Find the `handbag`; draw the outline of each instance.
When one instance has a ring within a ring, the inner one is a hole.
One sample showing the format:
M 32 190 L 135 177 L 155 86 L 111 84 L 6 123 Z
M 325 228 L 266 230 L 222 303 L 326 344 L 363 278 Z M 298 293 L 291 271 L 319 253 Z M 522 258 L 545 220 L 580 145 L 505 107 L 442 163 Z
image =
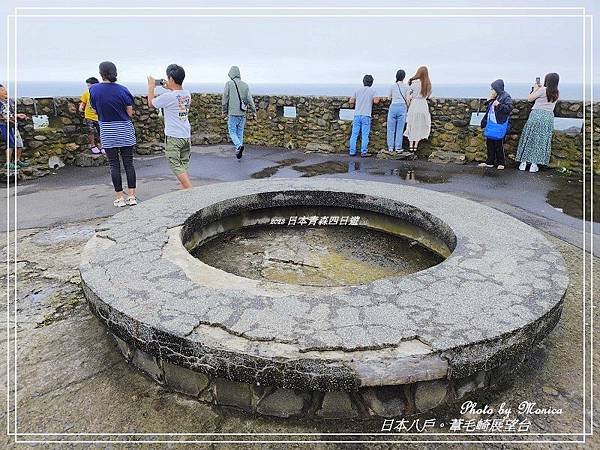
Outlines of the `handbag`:
M 495 140 L 503 140 L 507 133 L 509 124 L 509 118 L 505 122 L 501 124 L 497 123 L 494 107 L 492 102 L 489 109 L 488 114 L 488 120 L 485 127 L 483 131 L 484 136 L 488 139 Z
M 240 105 L 240 110 L 242 111 L 246 111 L 248 107 L 247 103 L 241 99 L 240 93 L 236 82 L 234 81 L 236 80 L 232 80 L 234 83 L 239 101 Z

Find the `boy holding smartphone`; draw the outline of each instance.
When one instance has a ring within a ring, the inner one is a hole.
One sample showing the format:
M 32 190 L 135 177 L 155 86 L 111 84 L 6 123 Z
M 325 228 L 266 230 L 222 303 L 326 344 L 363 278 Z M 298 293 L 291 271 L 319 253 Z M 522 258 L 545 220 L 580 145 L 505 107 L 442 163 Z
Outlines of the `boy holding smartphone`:
M 164 112 L 165 131 L 166 141 L 165 154 L 170 166 L 180 183 L 181 189 L 188 189 L 192 187 L 188 174 L 191 146 L 190 142 L 191 136 L 191 129 L 188 118 L 191 102 L 191 93 L 181 86 L 185 77 L 185 70 L 177 64 L 170 64 L 166 70 L 167 80 L 163 83 L 158 83 L 169 91 L 156 97 L 155 90 L 157 82 L 152 76 L 148 76 L 148 106 L 158 108 L 162 108 Z

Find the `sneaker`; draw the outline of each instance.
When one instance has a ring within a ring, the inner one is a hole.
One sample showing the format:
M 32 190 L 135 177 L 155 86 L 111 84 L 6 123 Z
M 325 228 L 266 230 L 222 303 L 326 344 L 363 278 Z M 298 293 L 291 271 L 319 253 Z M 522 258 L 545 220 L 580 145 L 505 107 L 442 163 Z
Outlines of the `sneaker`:
M 526 169 L 527 163 L 525 162 L 521 162 L 521 164 L 520 164 L 518 169 L 521 171 L 525 171 Z
M 401 148 L 397 149 L 394 151 L 397 153 L 402 153 L 405 151 Z
M 361 153 L 361 158 L 367 158 L 372 156 L 371 154 L 367 153 Z
M 505 166 L 503 165 L 498 165 L 497 168 L 497 170 L 504 170 L 505 168 Z
M 485 163 L 480 163 L 479 165 L 478 163 L 478 167 L 485 167 L 490 168 L 495 166 Z
M 98 147 L 94 146 L 95 147 L 91 147 L 90 150 L 92 154 L 100 154 L 101 152 L 101 151 Z
M 349 153 L 349 156 L 353 157 L 358 155 L 356 154 L 358 153 Z
M 100 148 L 100 152 L 105 155 L 106 155 L 106 152 L 104 148 Z
M 124 207 L 127 205 L 123 197 L 120 198 L 115 200 L 114 199 L 113 205 L 116 207 Z
M 129 196 L 127 199 L 127 205 L 132 206 L 137 205 L 137 201 L 135 197 L 133 196 Z
M 28 167 L 30 166 L 30 163 L 26 161 L 20 160 L 16 162 L 16 164 L 19 168 Z
M 19 169 L 19 168 L 15 163 L 9 162 L 11 163 L 5 163 L 3 167 L 9 171 L 15 171 Z
M 237 159 L 241 159 L 243 155 L 244 146 L 242 144 L 238 149 L 236 153 L 236 157 Z
M 538 171 L 539 169 L 538 165 L 534 163 L 532 163 L 530 167 L 529 172 L 534 173 Z

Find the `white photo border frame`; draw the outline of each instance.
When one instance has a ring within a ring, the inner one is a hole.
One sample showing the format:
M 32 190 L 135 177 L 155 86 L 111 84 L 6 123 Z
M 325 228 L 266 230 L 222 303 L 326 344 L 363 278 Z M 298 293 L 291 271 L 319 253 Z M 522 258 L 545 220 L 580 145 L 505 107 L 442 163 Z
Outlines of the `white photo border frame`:
M 581 17 L 583 22 L 583 55 L 582 93 L 583 95 L 583 195 L 582 242 L 583 243 L 582 307 L 583 308 L 583 433 L 20 433 L 17 430 L 17 308 L 16 307 L 18 277 L 16 263 L 18 249 L 17 230 L 17 173 L 14 173 L 14 260 L 10 260 L 11 248 L 10 236 L 10 182 L 7 183 L 7 434 L 15 437 L 15 443 L 586 443 L 586 437 L 593 434 L 593 228 L 590 230 L 589 253 L 589 308 L 586 301 L 586 77 L 588 56 L 590 65 L 590 222 L 593 217 L 593 16 L 587 15 L 584 7 L 251 7 L 251 6 L 235 6 L 235 7 L 16 7 L 13 14 L 7 16 L 7 89 L 11 96 L 11 65 L 13 69 L 14 97 L 17 98 L 17 17 L 382 17 L 381 14 L 21 14 L 19 11 L 139 11 L 184 10 L 187 11 L 398 11 L 399 10 L 423 10 L 497 11 L 580 11 L 581 14 L 385 14 L 383 17 Z M 19 440 L 19 436 L 581 436 L 582 440 Z M 586 377 L 588 368 L 586 365 L 587 315 L 589 309 L 589 431 L 587 431 Z M 10 391 L 11 332 L 13 334 L 14 392 Z M 11 431 L 11 393 L 14 393 L 14 431 Z M 14 322 L 12 331 L 10 325 L 11 302 Z M 13 303 L 11 300 L 11 274 L 13 275 Z M 14 38 L 11 52 L 11 19 Z M 589 55 L 586 43 L 589 31 Z M 11 273 L 11 261 L 15 271 Z

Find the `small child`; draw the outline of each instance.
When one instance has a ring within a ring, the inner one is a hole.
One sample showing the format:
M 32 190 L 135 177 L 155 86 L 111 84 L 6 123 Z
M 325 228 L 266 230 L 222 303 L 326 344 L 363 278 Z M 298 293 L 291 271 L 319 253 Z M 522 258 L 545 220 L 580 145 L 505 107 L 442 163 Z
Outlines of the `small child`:
M 156 80 L 152 77 L 148 76 L 148 106 L 158 108 L 162 108 L 164 112 L 165 131 L 166 141 L 165 154 L 173 172 L 179 181 L 181 189 L 188 189 L 192 187 L 188 174 L 191 147 L 190 143 L 191 135 L 191 129 L 188 118 L 191 102 L 191 93 L 182 87 L 185 76 L 185 70 L 176 64 L 170 64 L 166 70 L 167 79 L 163 86 L 168 92 L 155 97 Z
M 100 130 L 98 120 L 98 116 L 96 112 L 92 107 L 90 103 L 90 95 L 89 88 L 94 84 L 99 83 L 99 80 L 95 77 L 91 77 L 86 80 L 87 88 L 80 97 L 81 102 L 79 106 L 79 111 L 84 113 L 84 116 L 88 130 L 88 138 L 90 150 L 94 154 L 105 153 L 105 152 L 100 143 Z

